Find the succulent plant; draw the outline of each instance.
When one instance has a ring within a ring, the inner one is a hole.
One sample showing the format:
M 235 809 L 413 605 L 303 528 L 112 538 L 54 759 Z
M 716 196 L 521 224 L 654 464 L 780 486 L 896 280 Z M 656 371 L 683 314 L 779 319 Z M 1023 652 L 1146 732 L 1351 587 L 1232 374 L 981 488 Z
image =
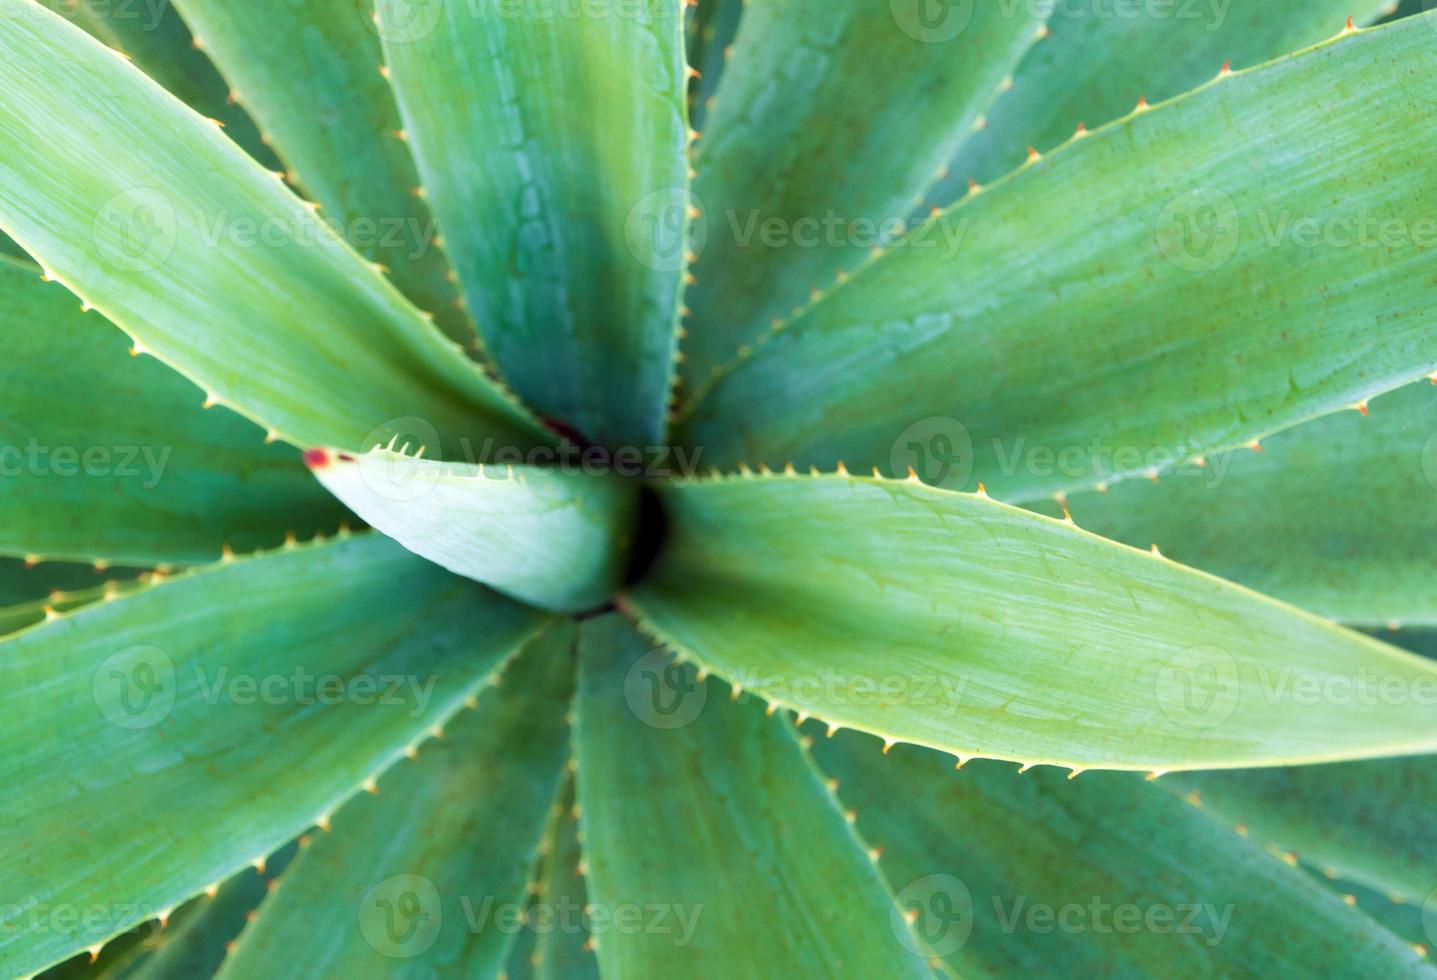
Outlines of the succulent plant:
M 1437 13 L 1358 0 L 747 0 L 200 0 L 0 0 L 0 327 L 4 344 L 0 462 L 0 974 L 74 976 L 1428 976 L 1437 927 L 1437 560 L 1437 182 Z

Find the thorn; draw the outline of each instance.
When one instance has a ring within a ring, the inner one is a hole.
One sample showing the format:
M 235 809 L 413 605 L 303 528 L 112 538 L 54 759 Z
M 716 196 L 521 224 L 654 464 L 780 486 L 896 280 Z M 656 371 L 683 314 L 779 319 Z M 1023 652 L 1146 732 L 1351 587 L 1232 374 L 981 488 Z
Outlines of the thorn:
M 262 874 L 264 873 L 266 865 L 266 858 L 263 856 L 255 859 L 250 863 L 257 873 Z
M 1263 452 L 1264 448 L 1258 439 L 1254 439 L 1245 444 L 1247 448 L 1255 452 Z
M 838 460 L 836 467 L 836 475 L 843 476 L 848 476 L 849 474 L 844 461 Z
M 1161 552 L 1157 544 L 1153 543 L 1150 547 L 1150 553 L 1156 557 L 1160 558 L 1164 557 Z
M 166 926 L 173 911 L 173 907 L 169 907 L 158 912 L 157 919 L 162 929 Z
M 1078 124 L 1074 134 L 1074 139 L 1079 139 L 1088 135 L 1089 133 L 1084 123 L 1080 121 Z
M 1369 404 L 1367 399 L 1363 399 L 1353 406 L 1363 417 L 1367 417 L 1369 414 Z
M 1223 63 L 1223 65 L 1218 75 L 1219 78 L 1229 76 L 1233 73 L 1231 67 L 1231 60 L 1229 59 Z
M 987 493 L 985 484 L 979 481 L 975 496 L 985 499 L 991 499 Z
M 891 738 L 884 738 L 884 742 L 882 751 L 886 756 L 896 743 L 896 740 Z
M 212 898 L 216 897 L 219 891 L 219 887 L 218 883 L 213 883 L 204 888 L 204 893 L 207 897 Z
M 1140 97 L 1135 107 L 1134 112 L 1137 113 L 1148 111 L 1151 107 L 1145 95 Z
M 330 814 L 326 813 L 318 817 L 315 823 L 322 831 L 327 832 L 331 831 L 331 819 Z
M 1343 30 L 1339 36 L 1358 32 L 1357 31 L 1352 16 L 1348 16 Z
M 1350 907 L 1356 907 L 1357 903 L 1357 900 L 1355 895 L 1349 893 L 1342 896 L 1344 903 Z
M 387 80 L 391 79 L 391 72 L 389 68 L 386 64 L 381 64 L 378 68 L 379 74 Z
M 52 606 L 46 605 L 44 608 L 44 616 L 46 622 L 51 622 L 60 619 L 61 617 Z
M 1027 162 L 1033 163 L 1041 159 L 1041 155 L 1034 147 L 1030 146 L 1027 149 Z
M 961 755 L 956 755 L 955 770 L 961 770 L 969 760 L 969 757 Z
M 372 795 L 377 795 L 379 789 L 376 781 L 374 777 L 369 777 L 361 784 L 361 788 Z
M 836 723 L 831 723 L 827 726 L 826 733 L 826 737 L 831 738 L 840 730 L 840 725 Z
M 1072 768 L 1067 777 L 1068 780 L 1073 780 L 1084 771 L 1082 768 Z
M 1154 770 L 1146 775 L 1145 779 L 1148 781 L 1154 781 L 1164 775 L 1166 771 L 1160 770 Z
M 97 943 L 89 947 L 86 948 L 90 958 L 90 963 L 96 962 L 103 947 L 103 943 Z
M 1033 767 L 1034 763 L 1026 763 L 1021 765 L 1017 771 L 1018 774 L 1023 774 L 1029 771 Z

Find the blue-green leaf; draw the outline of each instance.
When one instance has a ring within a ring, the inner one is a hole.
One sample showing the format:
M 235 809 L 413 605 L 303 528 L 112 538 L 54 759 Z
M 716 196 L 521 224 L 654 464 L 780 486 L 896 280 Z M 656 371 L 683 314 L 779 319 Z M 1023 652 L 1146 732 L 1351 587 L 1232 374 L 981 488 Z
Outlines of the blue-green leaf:
M 576 735 L 577 777 L 592 926 L 602 975 L 623 977 L 740 976 L 928 977 L 905 931 L 889 926 L 890 895 L 785 720 L 766 716 L 757 704 L 730 705 L 717 682 L 699 680 L 643 639 L 619 616 L 585 620 L 580 634 L 580 682 Z M 632 928 L 635 913 L 648 916 L 646 928 Z
M 5 814 L 7 845 L 0 853 L 0 874 L 10 898 L 0 910 L 0 973 L 25 976 L 163 913 L 320 821 L 461 707 L 508 656 L 540 628 L 543 617 L 421 560 L 376 534 L 233 562 L 182 576 L 115 601 L 95 605 L 0 641 L 0 808 Z M 53 910 L 93 905 L 98 915 L 56 918 Z
M 1437 976 L 1411 947 L 1344 903 L 1338 895 L 1182 801 L 1130 774 L 1092 773 L 1071 781 L 1048 769 L 1020 776 L 1009 766 L 979 761 L 955 773 L 945 758 L 927 750 L 902 745 L 885 758 L 871 741 L 846 732 L 832 739 L 815 738 L 814 753 L 823 769 L 838 780 L 837 795 L 856 812 L 856 826 L 882 853 L 880 865 L 897 891 L 896 915 L 912 916 L 916 933 L 962 977 L 1003 977 L 1045 975 L 1125 977 L 1324 976 L 1388 978 Z
M 462 438 L 523 447 L 552 440 L 502 389 L 331 230 L 320 217 L 216 129 L 98 41 L 30 0 L 0 1 L 0 224 L 53 276 L 135 338 L 137 348 L 154 353 L 228 406 L 298 446 L 337 445 L 356 450 L 386 440 L 412 417 L 423 419 L 451 444 Z
M 385 58 L 424 184 L 484 340 L 501 372 L 528 404 L 609 448 L 654 445 L 664 432 L 674 355 L 687 199 L 683 30 L 680 0 L 591 5 L 577 12 L 517 16 L 506 7 L 452 0 L 417 6 L 408 0 L 377 0 L 376 12 Z
M 94 313 L 84 314 L 75 298 L 57 285 L 43 285 L 36 267 L 0 257 L 0 343 L 7 352 L 0 373 L 0 554 L 117 564 L 195 564 L 219 560 L 225 547 L 244 552 L 279 546 L 289 533 L 307 539 L 320 531 L 332 532 L 347 518 L 347 511 L 313 482 L 292 446 L 265 444 L 265 432 L 222 406 L 204 410 L 205 393 L 160 363 L 130 356 L 125 336 Z M 103 585 L 103 579 L 92 575 L 89 585 Z
M 564 622 L 537 638 L 504 674 L 501 684 L 446 728 L 442 738 L 424 744 L 413 764 L 400 766 L 378 783 L 376 797 L 362 795 L 336 814 L 330 832 L 315 837 L 297 859 L 219 974 L 223 978 L 274 976 L 434 976 L 497 976 L 521 926 L 518 915 L 549 810 L 559 790 L 568 734 L 565 718 L 574 684 L 573 626 Z
M 1435 13 L 1348 36 L 1281 61 L 1217 79 L 1211 85 L 1095 131 L 945 211 L 812 305 L 718 379 L 677 431 L 681 441 L 704 447 L 708 463 L 727 469 L 738 462 L 852 467 L 900 476 L 909 468 L 954 489 L 983 484 L 1003 499 L 1028 500 L 1155 471 L 1235 447 L 1408 383 L 1437 368 L 1437 297 L 1429 272 L 1437 235 L 1437 195 L 1425 172 L 1437 116 Z
M 233 97 L 255 113 L 292 176 L 322 207 L 321 213 L 364 257 L 385 267 L 394 283 L 453 339 L 468 344 L 475 341 L 474 327 L 458 301 L 434 221 L 424 201 L 415 192 L 420 185 L 390 88 L 378 70 L 383 57 L 370 3 L 351 0 L 244 0 L 174 0 L 232 85 Z
M 686 304 L 693 309 L 684 344 L 686 381 L 691 385 L 704 382 L 710 373 L 820 289 L 901 234 L 905 216 L 999 90 L 1002 81 L 1037 37 L 1052 3 L 935 3 L 923 0 L 749 0 L 697 149 L 695 199 L 705 216 L 691 243 L 699 257 Z

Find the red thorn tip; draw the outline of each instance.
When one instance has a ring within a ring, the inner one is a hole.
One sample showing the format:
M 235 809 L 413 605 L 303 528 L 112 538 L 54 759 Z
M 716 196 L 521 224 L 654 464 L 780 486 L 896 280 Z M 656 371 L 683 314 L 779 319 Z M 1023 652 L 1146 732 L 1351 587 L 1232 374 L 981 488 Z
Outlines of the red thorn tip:
M 303 455 L 304 462 L 309 467 L 313 469 L 323 468 L 328 465 L 330 461 L 328 452 L 325 449 L 316 448 L 306 450 Z
M 1348 16 L 1345 27 L 1346 31 L 1354 31 L 1356 30 L 1352 16 Z

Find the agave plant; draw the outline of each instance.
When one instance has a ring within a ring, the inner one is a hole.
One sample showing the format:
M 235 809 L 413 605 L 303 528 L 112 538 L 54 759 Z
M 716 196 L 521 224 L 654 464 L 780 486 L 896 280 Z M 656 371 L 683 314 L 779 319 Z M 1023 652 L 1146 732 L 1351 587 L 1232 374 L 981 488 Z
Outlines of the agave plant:
M 0 433 L 0 974 L 95 976 L 1428 976 L 1437 927 L 1436 651 L 1437 382 L 1437 15 L 1368 0 L 1091 1 L 864 0 L 448 0 L 0 0 L 0 202 L 4 409 Z

